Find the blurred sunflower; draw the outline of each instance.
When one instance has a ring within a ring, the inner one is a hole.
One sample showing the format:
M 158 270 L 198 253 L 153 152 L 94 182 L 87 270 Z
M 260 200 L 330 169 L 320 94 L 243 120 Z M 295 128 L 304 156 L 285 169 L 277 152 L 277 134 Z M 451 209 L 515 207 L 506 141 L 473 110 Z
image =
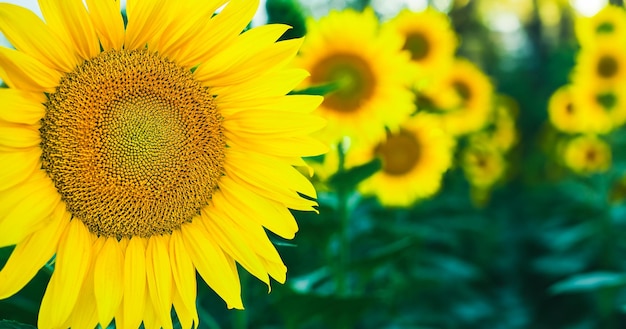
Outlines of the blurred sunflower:
M 579 16 L 575 22 L 575 34 L 581 46 L 585 48 L 592 46 L 598 42 L 603 42 L 626 43 L 626 11 L 621 7 L 613 5 L 608 5 L 593 16 L 589 17 Z
M 491 144 L 483 141 L 482 136 L 478 136 L 476 140 L 470 141 L 470 145 L 461 153 L 461 165 L 467 179 L 471 186 L 482 190 L 491 188 L 505 173 L 506 166 L 506 162 L 504 158 L 504 154 Z
M 429 86 L 425 94 L 437 108 L 442 109 L 439 113 L 445 130 L 456 136 L 466 134 L 480 130 L 488 123 L 492 110 L 493 87 L 489 79 L 476 65 L 465 59 L 456 59 L 450 71 L 438 81 Z
M 497 148 L 503 152 L 510 150 L 515 144 L 518 138 L 515 121 L 518 111 L 518 106 L 516 101 L 510 97 L 502 95 L 498 95 L 493 115 L 493 128 L 491 131 L 491 138 L 492 142 Z
M 398 127 L 414 110 L 413 95 L 407 88 L 410 66 L 407 53 L 401 51 L 403 41 L 401 36 L 389 30 L 381 30 L 374 12 L 368 8 L 363 13 L 351 10 L 333 11 L 318 21 L 310 19 L 307 23 L 307 36 L 295 64 L 311 73 L 310 77 L 304 81 L 303 87 L 330 84 L 335 88 L 325 98 L 317 113 L 328 119 L 327 127 L 319 136 L 330 144 L 338 143 L 345 136 L 368 143 L 379 140 L 385 136 L 385 127 L 395 131 Z
M 563 146 L 562 153 L 564 164 L 575 172 L 581 174 L 587 174 L 607 171 L 611 165 L 611 150 L 609 145 L 595 135 L 581 135 L 570 140 Z
M 286 238 L 293 237 L 298 228 L 288 209 L 314 210 L 316 202 L 300 197 L 298 193 L 315 198 L 313 186 L 291 166 L 303 164 L 301 157 L 323 153 L 325 146 L 307 135 L 324 125 L 321 119 L 309 113 L 322 101 L 320 96 L 284 96 L 308 74 L 304 71 L 287 68 L 287 63 L 296 55 L 302 40 L 275 42 L 289 27 L 274 24 L 244 31 L 258 7 L 258 0 L 206 1 L 200 7 L 196 1 L 128 1 L 126 28 L 118 2 L 102 0 L 71 1 L 40 1 L 45 23 L 29 10 L 10 4 L 0 4 L 0 30 L 17 50 L 0 47 L 0 76 L 10 88 L 0 89 L 0 238 L 0 247 L 17 244 L 0 275 L 0 298 L 6 298 L 18 292 L 56 252 L 55 269 L 42 300 L 38 320 L 38 328 L 83 328 L 106 327 L 114 318 L 117 328 L 159 328 L 172 328 L 172 305 L 184 329 L 199 326 L 196 308 L 196 271 L 230 308 L 243 308 L 236 262 L 269 286 L 271 277 L 284 283 L 286 268 L 263 228 Z
M 574 84 L 572 90 L 574 106 L 580 114 L 581 118 L 581 127 L 583 132 L 598 133 L 607 133 L 626 122 L 626 89 L 617 85 L 584 83 L 580 81 L 580 84 Z
M 626 81 L 626 47 L 622 45 L 617 45 L 611 42 L 602 42 L 596 44 L 592 47 L 582 48 L 578 55 L 576 67 L 573 71 L 572 81 L 576 84 L 586 84 L 613 83 Z
M 416 69 L 416 81 L 420 82 L 423 79 L 429 80 L 431 77 L 449 69 L 453 61 L 457 45 L 457 38 L 450 21 L 447 15 L 432 8 L 419 12 L 413 12 L 407 9 L 403 10 L 396 16 L 385 24 L 385 26 L 393 29 L 402 35 L 405 40 L 403 49 L 408 50 L 411 55 L 411 61 Z
M 551 96 L 548 105 L 548 113 L 549 119 L 553 126 L 563 132 L 570 133 L 574 133 L 583 131 L 584 122 L 583 122 L 580 108 L 574 106 L 574 103 L 571 84 L 558 88 Z
M 424 114 L 419 114 L 405 122 L 397 132 L 388 134 L 387 138 L 383 141 L 367 148 L 353 150 L 347 153 L 346 162 L 348 166 L 362 164 L 376 157 L 382 159 L 382 169 L 361 183 L 358 189 L 365 195 L 375 195 L 383 206 L 391 206 L 406 207 L 420 199 L 428 198 L 436 193 L 440 188 L 443 175 L 451 166 L 452 155 L 455 145 L 454 139 L 440 128 L 437 121 L 432 115 Z

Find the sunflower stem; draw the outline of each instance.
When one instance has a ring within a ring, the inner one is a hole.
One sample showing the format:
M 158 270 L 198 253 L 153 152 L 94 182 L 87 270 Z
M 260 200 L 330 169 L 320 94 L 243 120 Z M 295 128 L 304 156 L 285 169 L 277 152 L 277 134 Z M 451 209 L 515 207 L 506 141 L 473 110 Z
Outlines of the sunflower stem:
M 346 296 L 348 292 L 348 268 L 350 252 L 349 229 L 350 214 L 348 208 L 348 201 L 349 189 L 340 183 L 337 188 L 337 212 L 340 228 L 339 237 L 338 266 L 336 274 L 336 285 L 338 296 Z M 339 161 L 338 168 L 338 172 L 341 173 L 345 171 L 345 152 L 343 143 L 340 142 L 338 146 L 338 157 Z

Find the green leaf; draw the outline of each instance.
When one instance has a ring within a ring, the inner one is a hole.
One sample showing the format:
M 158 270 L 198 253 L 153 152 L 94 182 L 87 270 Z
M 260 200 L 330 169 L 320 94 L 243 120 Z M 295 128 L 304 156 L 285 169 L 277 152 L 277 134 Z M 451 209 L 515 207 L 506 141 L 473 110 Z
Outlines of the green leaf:
M 353 167 L 345 171 L 339 172 L 330 177 L 328 181 L 328 185 L 334 187 L 338 189 L 345 189 L 350 190 L 355 188 L 358 184 L 372 175 L 378 171 L 382 168 L 382 161 L 377 158 L 365 164 L 359 166 Z
M 14 321 L 4 320 L 0 320 L 0 329 L 36 329 L 33 326 Z
M 330 83 L 322 84 L 309 87 L 304 89 L 293 91 L 289 94 L 298 95 L 315 95 L 324 96 L 330 93 L 339 89 L 340 84 L 336 82 L 332 82 Z
M 552 294 L 556 294 L 578 292 L 592 291 L 606 288 L 623 286 L 626 285 L 626 276 L 625 274 L 610 272 L 593 272 L 573 276 L 559 282 L 551 286 L 549 290 Z

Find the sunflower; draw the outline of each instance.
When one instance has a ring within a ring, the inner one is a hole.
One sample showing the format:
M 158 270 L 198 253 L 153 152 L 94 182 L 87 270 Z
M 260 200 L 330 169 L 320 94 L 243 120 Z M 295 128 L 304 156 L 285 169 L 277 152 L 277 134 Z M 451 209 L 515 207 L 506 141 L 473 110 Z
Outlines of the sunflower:
M 570 140 L 565 144 L 562 150 L 563 161 L 566 166 L 579 174 L 587 174 L 607 171 L 611 164 L 611 149 L 609 145 L 595 135 L 581 135 Z
M 468 60 L 456 58 L 450 71 L 438 81 L 432 84 L 423 91 L 424 95 L 430 99 L 436 107 L 440 109 L 441 119 L 445 130 L 456 136 L 462 135 L 480 130 L 488 123 L 491 114 L 492 104 L 493 87 L 487 76 L 474 64 Z
M 307 23 L 307 36 L 296 61 L 296 65 L 312 73 L 301 87 L 332 84 L 335 90 L 328 94 L 316 112 L 328 119 L 328 126 L 319 136 L 330 144 L 334 144 L 346 137 L 366 142 L 380 140 L 385 134 L 385 127 L 394 131 L 414 110 L 413 95 L 407 87 L 410 66 L 407 53 L 401 51 L 403 41 L 401 36 L 389 30 L 381 30 L 374 12 L 369 8 L 362 12 L 357 12 L 352 10 L 332 11 L 326 16 L 317 21 L 310 19 Z
M 455 140 L 438 126 L 438 121 L 432 115 L 421 113 L 403 123 L 399 131 L 387 135 L 386 139 L 367 148 L 349 150 L 346 156 L 346 165 L 352 166 L 364 163 L 378 157 L 382 160 L 382 169 L 361 183 L 358 189 L 365 195 L 375 195 L 383 206 L 392 206 L 407 207 L 418 200 L 430 197 L 436 193 L 440 188 L 443 175 L 450 168 L 452 156 L 455 145 Z
M 577 18 L 575 22 L 575 32 L 578 40 L 582 47 L 586 47 L 593 46 L 597 41 L 607 42 L 626 43 L 626 13 L 622 7 L 612 5 L 608 5 L 591 17 L 586 17 L 582 16 Z
M 595 84 L 579 81 L 579 83 L 573 85 L 572 90 L 574 106 L 580 114 L 582 132 L 597 133 L 607 133 L 626 122 L 626 90 L 619 85 L 607 84 Z
M 626 81 L 626 45 L 617 45 L 614 43 L 605 41 L 583 49 L 578 53 L 576 66 L 573 72 L 572 80 L 575 83 L 588 83 L 592 84 L 615 83 Z
M 16 245 L 0 276 L 0 298 L 7 298 L 20 290 L 55 253 L 55 268 L 43 298 L 38 316 L 38 328 L 83 328 L 106 327 L 114 318 L 117 328 L 137 328 L 143 323 L 146 328 L 172 328 L 172 306 L 184 328 L 198 327 L 196 307 L 196 271 L 230 308 L 243 308 L 236 262 L 269 286 L 270 277 L 282 283 L 287 270 L 263 228 L 286 238 L 293 237 L 298 228 L 288 209 L 315 210 L 315 190 L 293 166 L 303 164 L 301 157 L 322 153 L 326 147 L 308 135 L 323 126 L 323 120 L 311 114 L 322 98 L 317 96 L 286 96 L 308 73 L 288 66 L 300 47 L 302 40 L 276 41 L 289 27 L 271 24 L 243 32 L 257 9 L 258 1 L 238 0 L 184 1 L 128 0 L 126 25 L 117 1 L 99 0 L 75 1 L 40 1 L 45 23 L 26 8 L 0 3 L 0 30 L 16 49 L 0 48 L 0 76 L 7 84 L 0 96 L 0 247 Z
M 551 124 L 560 131 L 568 133 L 574 133 L 583 131 L 584 121 L 583 122 L 581 112 L 585 112 L 578 107 L 574 106 L 573 94 L 571 85 L 567 85 L 559 88 L 551 95 L 548 105 L 548 114 Z
M 506 162 L 503 153 L 495 147 L 488 143 L 483 143 L 475 140 L 462 152 L 461 159 L 461 165 L 467 179 L 472 187 L 482 190 L 491 188 L 497 182 L 501 179 L 505 172 L 506 166 Z
M 515 125 L 515 121 L 518 111 L 518 104 L 513 98 L 503 95 L 498 95 L 493 115 L 493 127 L 491 131 L 491 139 L 493 144 L 500 150 L 504 152 L 508 151 L 514 146 L 518 139 L 518 137 Z
M 416 78 L 418 82 L 422 79 L 430 80 L 428 79 L 442 72 L 449 69 L 453 61 L 456 48 L 458 43 L 456 35 L 452 28 L 450 20 L 447 15 L 432 8 L 428 8 L 420 12 L 414 12 L 407 9 L 403 10 L 396 16 L 384 25 L 395 30 L 404 36 L 405 41 L 403 49 L 408 50 L 411 55 L 411 61 L 415 67 L 417 73 Z

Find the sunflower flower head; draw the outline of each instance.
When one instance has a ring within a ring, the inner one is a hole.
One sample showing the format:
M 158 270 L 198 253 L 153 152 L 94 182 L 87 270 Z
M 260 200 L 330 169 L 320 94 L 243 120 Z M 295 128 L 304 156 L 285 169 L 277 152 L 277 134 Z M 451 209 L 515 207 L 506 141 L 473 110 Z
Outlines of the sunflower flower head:
M 385 23 L 386 26 L 399 32 L 405 39 L 403 49 L 409 51 L 411 58 L 411 62 L 415 68 L 415 80 L 418 84 L 431 79 L 442 72 L 450 69 L 454 58 L 454 54 L 458 43 L 456 35 L 451 25 L 449 17 L 445 14 L 430 7 L 420 12 L 414 12 L 407 9 L 403 10 L 391 20 Z
M 610 146 L 606 142 L 594 135 L 582 135 L 573 138 L 564 144 L 562 151 L 563 161 L 565 165 L 576 173 L 583 175 L 604 172 L 610 168 L 612 160 L 612 154 Z
M 493 106 L 493 87 L 488 77 L 473 63 L 465 59 L 457 58 L 453 64 L 452 69 L 435 82 L 429 85 L 424 92 L 433 102 L 436 108 L 440 109 L 439 114 L 445 130 L 451 134 L 457 136 L 468 134 L 482 129 L 489 122 Z
M 584 47 L 591 46 L 598 41 L 605 42 L 611 42 L 615 44 L 626 44 L 626 11 L 621 7 L 613 5 L 607 5 L 592 17 L 578 17 L 575 22 L 575 32 L 578 42 Z
M 386 29 L 381 29 L 373 10 L 369 8 L 362 12 L 352 10 L 332 11 L 326 16 L 317 21 L 310 19 L 307 25 L 307 37 L 296 60 L 296 65 L 310 72 L 310 77 L 304 81 L 302 87 L 325 85 L 333 85 L 332 91 L 326 95 L 317 113 L 328 120 L 328 126 L 318 135 L 329 144 L 335 144 L 347 137 L 367 143 L 378 140 L 385 135 L 385 127 L 394 131 L 414 110 L 413 95 L 408 88 L 410 66 L 408 54 L 402 51 L 403 38 L 398 34 Z
M 581 114 L 584 110 L 574 105 L 572 90 L 571 85 L 565 85 L 554 91 L 550 98 L 548 105 L 548 116 L 552 125 L 560 131 L 568 133 L 574 133 L 583 131 L 584 122 Z
M 196 294 L 196 271 L 230 308 L 243 308 L 236 263 L 270 286 L 270 278 L 284 283 L 287 269 L 263 229 L 291 239 L 298 227 L 288 209 L 315 210 L 315 189 L 293 166 L 303 165 L 302 157 L 320 155 L 327 147 L 308 135 L 323 127 L 325 121 L 311 113 L 323 100 L 320 96 L 286 95 L 309 74 L 289 65 L 301 45 L 301 39 L 276 42 L 290 27 L 273 24 L 243 31 L 258 8 L 258 1 L 238 0 L 181 1 L 127 0 L 125 25 L 118 2 L 105 0 L 40 1 L 45 23 L 26 8 L 0 3 L 0 29 L 15 49 L 0 47 L 0 77 L 9 87 L 0 89 L 0 247 L 17 245 L 0 273 L 0 298 L 7 298 L 21 289 L 55 254 L 55 268 L 40 306 L 38 327 L 106 328 L 114 318 L 117 328 L 172 328 L 171 309 L 175 310 L 183 328 L 197 327 Z
M 359 191 L 366 195 L 375 195 L 383 206 L 396 207 L 407 207 L 419 200 L 423 200 L 433 196 L 440 190 L 443 176 L 450 167 L 452 162 L 452 155 L 456 144 L 454 138 L 442 129 L 439 122 L 434 116 L 424 113 L 419 113 L 402 124 L 397 132 L 389 133 L 384 140 L 372 145 L 353 150 L 346 155 L 346 164 L 351 165 L 362 164 L 375 158 L 380 158 L 382 162 L 381 170 L 359 184 Z
M 626 89 L 622 88 L 619 84 L 590 83 L 585 81 L 579 80 L 572 86 L 573 100 L 573 105 L 577 112 L 580 112 L 581 132 L 605 134 L 613 130 L 626 122 Z

